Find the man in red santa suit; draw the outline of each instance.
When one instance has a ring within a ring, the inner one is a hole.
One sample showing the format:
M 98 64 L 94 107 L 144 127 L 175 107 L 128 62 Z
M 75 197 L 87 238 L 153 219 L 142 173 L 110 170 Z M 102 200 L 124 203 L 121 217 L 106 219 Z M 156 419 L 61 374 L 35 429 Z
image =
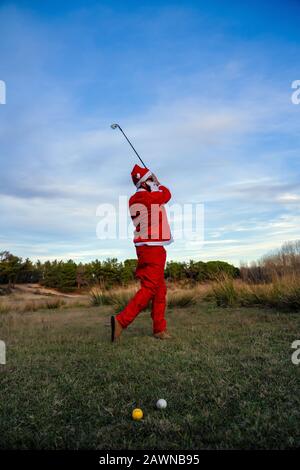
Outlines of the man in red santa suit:
M 148 304 L 152 300 L 151 314 L 153 325 L 153 336 L 159 339 L 170 339 L 166 326 L 165 312 L 166 306 L 166 286 L 164 278 L 164 270 L 166 259 L 166 251 L 164 247 L 172 242 L 171 233 L 164 206 L 171 198 L 171 194 L 168 188 L 160 184 L 156 177 L 150 170 L 135 165 L 131 173 L 132 179 L 137 189 L 135 193 L 129 200 L 129 207 L 132 220 L 135 227 L 134 239 L 138 260 L 136 276 L 141 282 L 140 288 L 124 309 L 117 315 L 111 317 L 111 338 L 112 342 L 119 338 L 122 332 Z

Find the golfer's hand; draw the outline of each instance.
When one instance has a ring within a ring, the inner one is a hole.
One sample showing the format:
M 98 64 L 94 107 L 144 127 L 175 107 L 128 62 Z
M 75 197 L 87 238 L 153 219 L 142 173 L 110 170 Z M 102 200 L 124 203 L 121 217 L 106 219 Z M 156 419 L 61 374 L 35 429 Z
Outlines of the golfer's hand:
M 160 183 L 157 178 L 155 174 L 153 173 L 152 172 L 152 176 L 154 183 L 158 185 L 159 187 Z

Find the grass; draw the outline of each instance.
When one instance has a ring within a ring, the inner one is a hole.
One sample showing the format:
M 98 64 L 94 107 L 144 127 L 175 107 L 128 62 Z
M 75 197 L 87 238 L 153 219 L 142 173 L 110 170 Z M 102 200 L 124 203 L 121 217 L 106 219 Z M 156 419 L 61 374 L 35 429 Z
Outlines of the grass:
M 13 313 L 19 313 L 34 312 L 39 311 L 44 309 L 47 310 L 65 309 L 69 308 L 84 307 L 88 306 L 88 302 L 84 299 L 78 301 L 77 299 L 65 300 L 61 298 L 50 298 L 52 299 L 26 300 L 22 302 L 20 300 L 16 301 L 7 301 L 9 300 L 0 301 L 0 314 Z
M 168 290 L 167 299 L 168 308 L 182 308 L 190 306 L 196 303 L 198 292 L 196 289 L 190 289 L 192 288 L 188 289 L 184 289 Z
M 120 311 L 126 306 L 129 301 L 135 294 L 138 288 L 137 286 L 129 286 L 127 287 L 115 288 L 110 290 L 97 288 L 92 288 L 90 292 L 90 297 L 91 305 L 96 306 L 100 306 L 109 305 L 113 306 L 116 312 Z
M 236 306 L 256 306 L 267 307 L 283 311 L 292 312 L 300 312 L 300 276 L 290 275 L 281 278 L 276 276 L 271 283 L 259 284 L 250 284 L 238 280 L 234 280 L 228 277 L 223 277 L 213 284 L 212 289 L 212 296 L 216 302 L 217 306 L 229 307 Z
M 5 314 L 0 316 L 0 339 L 5 340 L 7 347 L 7 364 L 0 367 L 0 386 L 2 398 L 0 402 L 0 448 L 43 449 L 119 449 L 237 449 L 294 448 L 300 446 L 300 420 L 299 368 L 291 363 L 291 343 L 299 338 L 300 316 L 292 313 L 284 314 L 275 311 L 249 308 L 217 308 L 209 304 L 197 304 L 185 308 L 174 308 L 168 312 L 169 328 L 174 340 L 163 342 L 152 338 L 149 312 L 143 312 L 125 333 L 120 344 L 110 345 L 109 330 L 105 325 L 113 307 L 109 306 Z M 134 407 L 142 407 L 145 418 L 140 422 L 131 421 L 131 412 Z M 157 398 L 165 398 L 169 404 L 165 411 L 155 410 Z
M 51 299 L 53 300 L 39 301 L 31 301 L 27 302 L 20 307 L 21 312 L 32 311 L 36 311 L 42 309 L 46 309 L 51 310 L 61 308 L 66 305 L 65 301 L 61 299 Z
M 108 291 L 98 288 L 92 288 L 89 295 L 90 297 L 90 301 L 92 306 L 96 306 L 111 305 L 111 296 Z
M 96 306 L 112 305 L 115 312 L 119 312 L 124 309 L 127 304 L 137 291 L 138 289 L 138 285 L 134 285 L 132 286 L 116 289 L 107 290 L 98 288 L 92 288 L 90 292 L 90 299 L 91 305 Z M 168 307 L 171 308 L 179 307 L 180 308 L 195 304 L 197 298 L 199 298 L 199 288 L 177 288 L 175 289 L 168 289 L 167 298 Z
M 9 312 L 10 310 L 8 306 L 5 302 L 0 302 L 0 315 L 3 314 L 5 314 Z

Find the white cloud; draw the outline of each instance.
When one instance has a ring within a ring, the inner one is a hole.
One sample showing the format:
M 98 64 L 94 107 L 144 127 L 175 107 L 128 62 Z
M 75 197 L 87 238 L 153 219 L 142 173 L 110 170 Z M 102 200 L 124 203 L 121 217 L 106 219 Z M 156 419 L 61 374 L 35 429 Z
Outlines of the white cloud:
M 288 193 L 286 193 L 279 196 L 278 195 L 278 200 L 279 202 L 288 203 L 295 203 L 300 202 L 300 195 L 298 194 Z

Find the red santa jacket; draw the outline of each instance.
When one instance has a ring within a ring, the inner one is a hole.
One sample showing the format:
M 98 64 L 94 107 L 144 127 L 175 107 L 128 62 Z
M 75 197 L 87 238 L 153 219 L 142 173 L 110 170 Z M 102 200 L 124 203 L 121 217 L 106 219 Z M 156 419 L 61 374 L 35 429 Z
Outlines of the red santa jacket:
M 169 225 L 164 205 L 171 199 L 171 193 L 167 187 L 160 185 L 157 191 L 152 191 L 150 192 L 143 188 L 139 188 L 129 201 L 129 208 L 132 220 L 135 227 L 134 239 L 134 243 L 136 246 L 143 245 L 165 245 L 171 243 L 172 239 Z

